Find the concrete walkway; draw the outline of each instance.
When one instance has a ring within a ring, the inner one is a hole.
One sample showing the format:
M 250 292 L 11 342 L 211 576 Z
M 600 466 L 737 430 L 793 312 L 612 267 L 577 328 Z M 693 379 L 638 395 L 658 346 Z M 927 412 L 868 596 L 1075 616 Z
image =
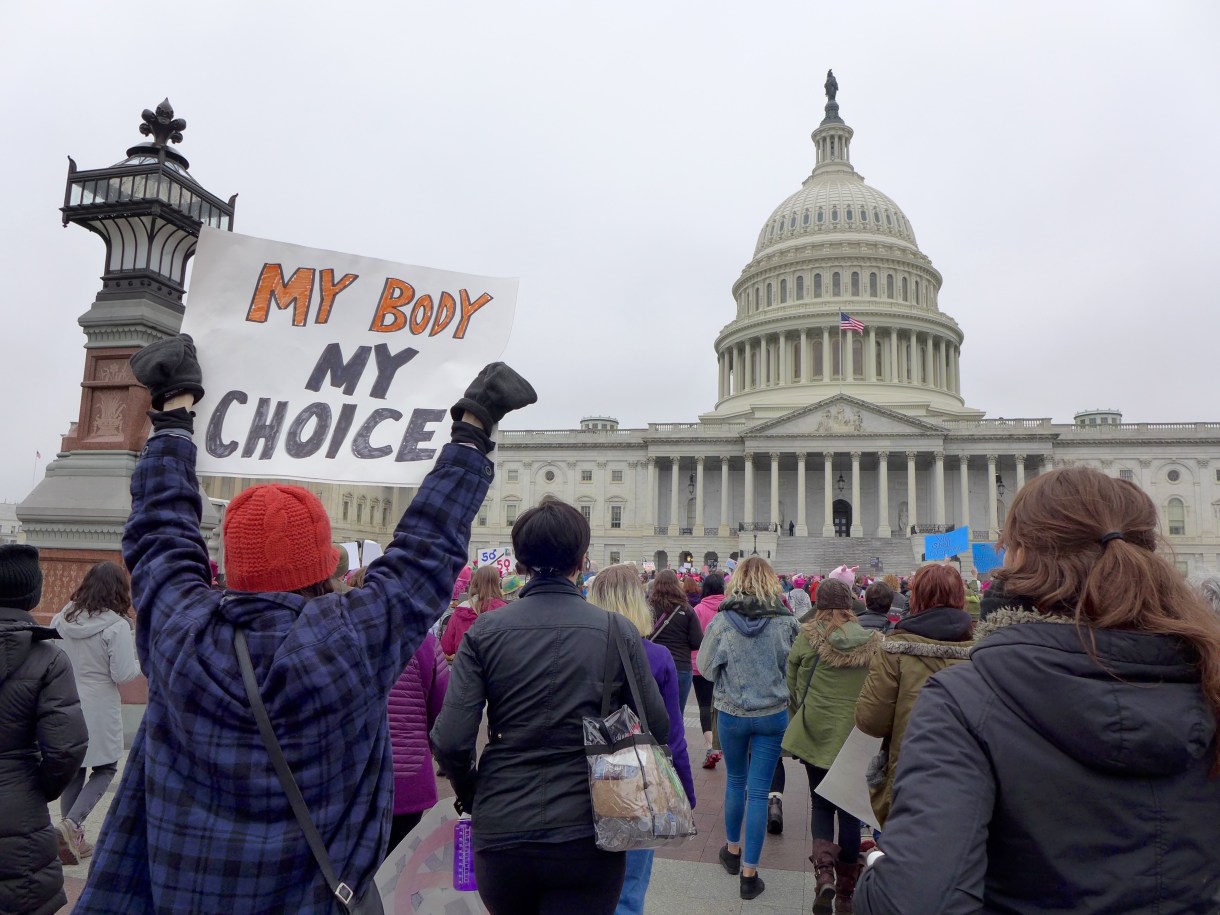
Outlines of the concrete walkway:
M 803 767 L 791 759 L 785 761 L 787 781 L 784 799 L 785 825 L 783 835 L 767 835 L 759 868 L 767 890 L 751 902 L 739 899 L 738 878 L 727 875 L 718 862 L 717 853 L 725 841 L 723 818 L 725 771 L 723 761 L 713 770 L 701 769 L 704 745 L 697 715 L 687 715 L 686 724 L 697 797 L 696 818 L 699 835 L 679 847 L 659 850 L 646 903 L 646 915 L 767 915 L 810 911 L 813 901 L 813 872 L 807 858 L 810 848 L 808 785 Z M 124 754 L 116 780 L 85 823 L 86 838 L 95 843 L 127 759 Z M 69 913 L 84 886 L 91 858 L 81 864 L 63 867 L 69 903 L 60 913 Z M 139 722 L 143 706 L 123 706 L 128 746 Z M 443 804 L 453 793 L 442 779 L 438 784 Z M 53 822 L 59 822 L 58 801 L 50 806 Z M 687 710 L 693 707 L 693 696 Z

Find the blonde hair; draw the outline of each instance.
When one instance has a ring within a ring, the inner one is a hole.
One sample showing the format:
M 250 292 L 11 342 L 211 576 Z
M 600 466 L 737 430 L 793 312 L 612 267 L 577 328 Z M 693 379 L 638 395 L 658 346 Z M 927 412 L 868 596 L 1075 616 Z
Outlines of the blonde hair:
M 493 601 L 502 598 L 501 581 L 498 568 L 494 565 L 484 565 L 475 570 L 469 581 L 468 587 L 469 603 L 478 615 Z
M 602 609 L 624 616 L 644 635 L 650 634 L 653 624 L 653 615 L 644 595 L 643 587 L 634 568 L 626 564 L 614 564 L 599 572 L 589 585 L 588 601 Z
M 728 583 L 727 596 L 732 597 L 739 594 L 755 596 L 765 601 L 769 601 L 780 598 L 783 592 L 778 577 L 770 563 L 760 557 L 752 556 L 739 564 Z

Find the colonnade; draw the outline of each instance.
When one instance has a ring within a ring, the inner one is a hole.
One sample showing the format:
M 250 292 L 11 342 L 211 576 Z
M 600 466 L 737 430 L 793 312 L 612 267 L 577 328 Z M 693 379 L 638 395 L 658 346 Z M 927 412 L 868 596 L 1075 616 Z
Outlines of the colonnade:
M 839 360 L 834 359 L 841 333 L 837 326 L 762 333 L 721 349 L 718 358 L 719 400 L 744 392 L 787 384 L 859 380 L 865 382 L 906 383 L 960 394 L 960 346 L 941 334 L 904 328 L 868 326 L 863 334 L 842 333 L 842 353 Z M 861 365 L 856 365 L 853 339 L 862 336 Z M 820 348 L 820 367 L 815 375 L 815 347 Z

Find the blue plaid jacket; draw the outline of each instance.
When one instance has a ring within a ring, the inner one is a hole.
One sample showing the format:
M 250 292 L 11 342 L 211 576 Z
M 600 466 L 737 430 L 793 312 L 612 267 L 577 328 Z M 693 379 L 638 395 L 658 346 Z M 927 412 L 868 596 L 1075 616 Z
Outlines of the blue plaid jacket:
M 467 560 L 470 525 L 493 476 L 492 463 L 474 448 L 448 444 L 400 522 L 384 555 L 370 565 L 363 589 L 307 600 L 295 594 L 211 591 L 207 550 L 199 528 L 201 505 L 195 478 L 195 444 L 173 434 L 151 437 L 132 479 L 132 510 L 122 542 L 138 610 L 137 649 L 149 683 L 149 702 L 75 913 L 327 913 L 339 911 L 305 842 L 265 750 L 245 695 L 233 644 L 234 627 L 245 627 L 255 670 L 276 734 L 340 878 L 362 894 L 370 888 L 386 847 L 392 806 L 392 760 L 387 725 L 387 694 L 449 599 L 456 576 Z

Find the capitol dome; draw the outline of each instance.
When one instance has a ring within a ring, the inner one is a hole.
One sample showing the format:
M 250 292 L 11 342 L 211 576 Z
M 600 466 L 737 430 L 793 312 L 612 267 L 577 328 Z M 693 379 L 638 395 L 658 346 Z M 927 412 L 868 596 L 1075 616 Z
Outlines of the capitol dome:
M 865 183 L 850 162 L 854 131 L 839 116 L 837 81 L 828 73 L 826 115 L 811 135 L 815 151 L 815 167 L 798 189 L 774 209 L 759 233 L 752 257 L 733 286 L 737 317 L 722 329 L 715 344 L 719 362 L 719 387 L 715 415 L 774 417 L 839 391 L 916 416 L 980 416 L 966 406 L 960 392 L 959 356 L 963 335 L 957 323 L 938 308 L 942 277 L 919 247 L 909 219 L 891 198 Z

